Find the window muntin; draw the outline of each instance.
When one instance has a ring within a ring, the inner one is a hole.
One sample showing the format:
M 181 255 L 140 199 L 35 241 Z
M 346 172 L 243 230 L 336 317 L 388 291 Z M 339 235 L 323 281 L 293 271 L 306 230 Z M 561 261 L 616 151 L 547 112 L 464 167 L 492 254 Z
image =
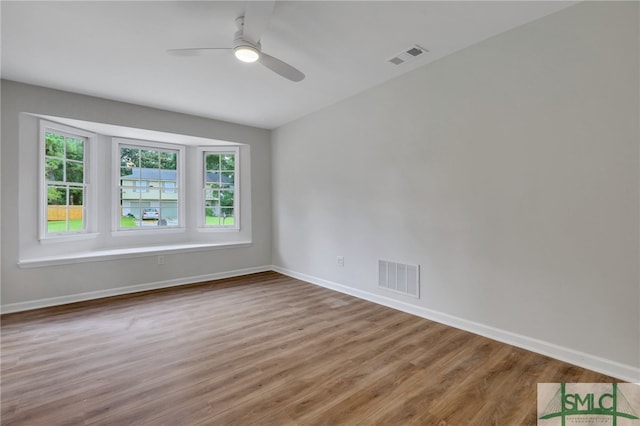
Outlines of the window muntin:
M 182 195 L 180 180 L 180 162 L 184 151 L 169 145 L 156 143 L 151 144 L 126 144 L 120 143 L 118 147 L 119 163 L 119 217 L 118 230 L 142 229 L 146 230 L 176 227 L 182 227 L 181 209 Z
M 87 164 L 88 138 L 82 135 L 71 133 L 49 126 L 43 128 L 43 164 L 44 188 L 43 192 L 45 211 L 42 219 L 44 223 L 44 237 L 87 232 L 87 212 L 85 203 L 87 191 Z
M 205 151 L 203 156 L 204 172 L 203 179 L 204 185 L 203 189 L 204 207 L 204 227 L 213 228 L 239 228 L 238 202 L 239 198 L 238 189 L 238 150 L 216 150 L 214 151 Z

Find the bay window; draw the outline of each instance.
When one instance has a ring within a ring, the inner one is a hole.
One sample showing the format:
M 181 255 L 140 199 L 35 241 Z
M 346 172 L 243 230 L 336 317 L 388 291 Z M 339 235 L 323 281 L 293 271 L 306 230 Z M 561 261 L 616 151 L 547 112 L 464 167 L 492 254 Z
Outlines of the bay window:
M 246 245 L 251 242 L 249 145 L 233 142 L 47 116 L 38 116 L 25 113 L 23 117 L 26 124 L 21 164 L 23 170 L 37 168 L 38 178 L 25 171 L 21 180 L 21 231 L 20 266 L 30 267 L 39 265 L 89 261 L 105 258 L 130 256 Z M 35 221 L 40 224 L 33 233 Z M 37 137 L 38 143 L 31 143 Z

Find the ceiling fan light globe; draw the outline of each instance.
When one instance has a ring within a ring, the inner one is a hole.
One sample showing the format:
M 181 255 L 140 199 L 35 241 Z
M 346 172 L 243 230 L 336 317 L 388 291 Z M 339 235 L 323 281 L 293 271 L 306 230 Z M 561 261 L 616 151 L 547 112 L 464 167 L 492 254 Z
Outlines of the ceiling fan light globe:
M 234 49 L 234 54 L 237 59 L 243 62 L 251 63 L 257 61 L 260 57 L 259 53 L 256 49 L 249 46 L 239 46 Z

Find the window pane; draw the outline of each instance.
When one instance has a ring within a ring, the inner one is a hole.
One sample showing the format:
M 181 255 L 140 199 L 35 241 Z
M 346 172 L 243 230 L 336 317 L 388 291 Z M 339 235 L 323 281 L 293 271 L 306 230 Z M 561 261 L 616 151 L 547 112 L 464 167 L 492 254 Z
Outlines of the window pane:
M 220 155 L 216 154 L 207 154 L 205 157 L 205 165 L 206 171 L 216 171 L 220 169 Z
M 220 161 L 221 165 L 220 169 L 223 170 L 231 171 L 235 170 L 235 156 L 232 154 L 223 154 L 225 155 L 221 155 L 221 157 Z
M 69 231 L 78 231 L 84 229 L 84 207 L 83 209 L 84 201 L 84 189 L 80 188 L 69 188 L 69 205 L 68 209 L 69 227 Z
M 216 199 L 205 201 L 205 224 L 210 226 L 212 225 L 216 226 L 220 226 L 226 224 L 233 224 L 233 220 L 229 219 L 229 215 L 232 215 L 233 213 L 232 209 L 226 208 L 221 206 L 221 198 L 216 198 Z M 219 193 L 216 194 L 220 197 L 222 196 Z
M 67 188 L 65 187 L 48 185 L 47 190 L 48 199 L 47 208 L 47 213 L 46 217 L 47 223 L 47 230 L 49 233 L 56 232 L 67 232 L 67 226 L 68 213 L 67 204 Z
M 46 156 L 64 158 L 64 137 L 50 132 L 45 132 L 45 152 Z
M 83 163 L 79 162 L 72 161 L 68 161 L 66 164 L 66 181 L 69 182 L 79 183 L 83 183 L 84 179 L 83 170 Z
M 70 208 L 69 213 L 69 231 L 80 231 L 84 229 L 83 221 L 82 218 L 83 210 L 81 206 L 76 206 L 76 209 Z
M 121 218 L 120 223 L 120 227 L 125 228 L 134 228 L 138 226 L 138 223 L 136 219 L 136 212 L 139 216 L 139 209 L 137 208 L 138 204 L 136 201 L 135 205 L 133 202 L 126 200 L 121 200 L 120 213 Z
M 158 181 L 162 180 L 163 181 L 177 181 L 177 171 L 175 170 L 169 170 L 161 169 L 154 173 L 154 179 Z
M 136 167 L 140 167 L 140 151 L 138 148 L 122 147 L 121 146 L 120 151 L 121 167 L 125 167 L 129 168 Z
M 167 222 L 167 226 L 178 226 L 178 203 L 175 201 L 166 201 L 161 203 L 161 207 L 160 216 L 161 220 L 163 219 Z
M 205 175 L 205 182 L 210 183 L 219 183 L 220 179 L 220 173 L 218 172 L 211 171 L 207 171 Z
M 159 206 L 160 196 L 160 190 L 159 188 L 151 187 L 143 194 L 142 199 L 150 201 L 149 202 L 149 207 L 153 207 L 157 208 Z
M 219 200 L 220 198 L 220 205 L 226 207 L 233 207 L 234 203 L 234 195 L 233 191 L 220 191 Z
M 177 170 L 177 153 L 171 152 L 162 151 L 160 154 L 160 168 L 164 170 Z
M 220 209 L 219 205 L 217 201 L 205 201 L 205 225 L 212 226 L 214 225 L 217 226 L 221 224 L 220 217 Z
M 233 172 L 223 172 L 222 171 L 221 176 L 222 187 L 229 188 L 233 188 L 233 187 L 235 183 L 235 173 Z
M 120 226 L 123 228 L 133 228 L 137 227 L 137 223 L 135 217 L 132 215 L 128 215 L 126 216 L 122 216 L 121 219 Z
M 134 169 L 133 166 L 128 166 L 126 162 L 125 165 L 121 165 L 120 170 L 120 176 L 121 178 L 125 178 L 134 179 L 139 178 L 139 169 Z M 138 172 L 134 174 L 137 170 Z
M 221 225 L 233 225 L 234 221 L 233 208 L 223 208 L 225 207 L 221 208 L 221 214 L 220 214 L 222 221 Z
M 45 178 L 50 181 L 55 181 L 64 182 L 64 161 L 62 160 L 47 158 L 45 162 Z
M 137 181 L 133 181 L 134 187 L 134 192 L 138 193 L 142 193 L 147 191 L 147 188 L 148 182 L 146 181 L 135 180 Z M 135 198 L 139 198 L 139 196 L 135 196 Z
M 48 205 L 67 205 L 67 188 L 62 186 L 58 186 L 48 185 Z
M 159 158 L 159 152 L 155 150 L 140 150 L 140 167 L 145 168 L 158 169 L 160 165 Z
M 140 218 L 141 220 L 141 209 L 139 208 L 133 207 L 128 209 L 128 213 L 127 216 L 129 216 L 139 220 Z
M 162 183 L 163 191 L 162 198 L 165 199 L 175 199 L 178 197 L 175 195 L 176 182 L 174 181 L 166 181 Z
M 215 190 L 209 188 L 205 190 L 205 199 L 206 201 L 215 202 L 219 203 L 220 198 L 220 194 L 218 190 Z
M 61 206 L 57 207 L 48 207 L 47 226 L 47 232 L 51 233 L 66 232 L 68 231 L 67 224 L 67 210 L 65 206 Z
M 66 158 L 68 159 L 82 161 L 84 157 L 84 140 L 78 139 L 68 137 L 66 140 Z
M 81 206 L 85 203 L 83 203 L 84 195 L 84 190 L 81 188 L 70 188 L 69 191 L 69 205 L 74 206 Z
M 210 190 L 207 195 L 209 196 L 206 201 L 210 201 L 215 202 L 219 205 L 220 196 L 219 191 L 220 190 Z

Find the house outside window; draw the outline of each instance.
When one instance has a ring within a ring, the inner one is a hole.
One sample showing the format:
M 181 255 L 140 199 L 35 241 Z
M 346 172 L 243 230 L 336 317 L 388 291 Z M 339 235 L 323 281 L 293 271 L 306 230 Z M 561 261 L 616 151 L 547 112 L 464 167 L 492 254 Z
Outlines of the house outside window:
M 175 191 L 175 186 L 176 186 L 174 181 L 163 181 L 162 184 L 163 189 L 166 194 L 174 193 Z
M 140 228 L 147 229 L 161 229 L 158 227 L 179 227 L 183 226 L 181 214 L 182 207 L 181 176 L 180 163 L 184 154 L 184 149 L 168 144 L 136 141 L 136 145 L 122 142 L 118 144 L 118 152 L 120 160 L 119 169 L 119 210 L 118 215 L 120 219 L 118 229 L 123 230 Z
M 148 182 L 143 180 L 136 180 L 127 183 L 133 184 L 134 188 L 133 189 L 134 192 L 147 192 Z

